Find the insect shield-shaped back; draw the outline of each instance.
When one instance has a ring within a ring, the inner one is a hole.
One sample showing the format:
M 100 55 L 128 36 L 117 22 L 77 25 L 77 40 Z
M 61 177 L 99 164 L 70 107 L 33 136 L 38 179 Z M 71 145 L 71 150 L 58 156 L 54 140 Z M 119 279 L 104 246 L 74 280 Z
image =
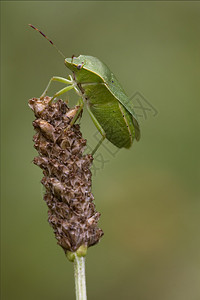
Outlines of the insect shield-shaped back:
M 74 79 L 79 86 L 84 97 L 87 101 L 88 108 L 103 129 L 108 140 L 119 148 L 123 147 L 128 148 L 131 146 L 134 139 L 139 140 L 140 138 L 140 131 L 139 126 L 133 107 L 123 89 L 114 75 L 105 64 L 96 57 L 80 55 L 81 56 L 70 58 L 66 58 L 65 61 L 66 66 L 74 73 Z

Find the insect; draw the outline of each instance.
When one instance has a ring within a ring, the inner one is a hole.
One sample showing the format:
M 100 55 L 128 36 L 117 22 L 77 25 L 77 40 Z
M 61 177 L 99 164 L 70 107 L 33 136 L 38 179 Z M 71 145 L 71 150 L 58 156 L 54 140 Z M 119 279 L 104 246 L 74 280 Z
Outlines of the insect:
M 67 86 L 57 92 L 52 98 L 52 100 L 73 88 L 79 96 L 78 104 L 79 108 L 71 123 L 71 125 L 76 121 L 85 104 L 91 118 L 102 137 L 91 154 L 95 153 L 105 138 L 107 139 L 118 148 L 130 148 L 135 138 L 138 142 L 140 138 L 140 129 L 133 107 L 124 91 L 114 75 L 104 63 L 97 58 L 92 56 L 82 55 L 75 57 L 74 55 L 70 58 L 66 58 L 63 54 L 48 37 L 35 27 L 29 23 L 29 26 L 42 34 L 57 50 L 65 59 L 65 64 L 72 72 L 68 79 L 56 76 L 52 77 L 40 98 L 43 99 L 47 93 L 47 92 L 52 81 L 57 81 L 63 83 Z

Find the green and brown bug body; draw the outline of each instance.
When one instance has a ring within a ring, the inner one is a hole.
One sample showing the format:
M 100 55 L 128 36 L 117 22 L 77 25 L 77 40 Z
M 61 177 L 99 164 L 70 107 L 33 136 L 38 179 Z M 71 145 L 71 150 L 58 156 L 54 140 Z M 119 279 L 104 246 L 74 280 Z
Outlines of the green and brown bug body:
M 119 148 L 130 148 L 134 139 L 139 140 L 140 138 L 140 131 L 137 119 L 132 106 L 127 96 L 114 75 L 105 64 L 101 62 L 97 57 L 81 55 L 77 57 L 73 56 L 70 58 L 65 58 L 65 64 L 72 72 L 74 76 L 69 76 L 69 79 L 55 76 L 51 78 L 45 90 L 40 98 L 44 98 L 52 81 L 60 81 L 68 86 L 54 94 L 52 100 L 73 88 L 80 97 L 78 104 L 80 107 L 71 124 L 75 122 L 84 105 L 86 106 L 91 117 L 95 125 L 103 137 L 93 151 L 94 154 L 104 139 L 106 138 L 112 143 Z M 34 29 L 40 32 L 44 37 L 48 39 L 51 44 L 64 56 L 50 40 L 39 30 L 32 25 L 29 25 Z

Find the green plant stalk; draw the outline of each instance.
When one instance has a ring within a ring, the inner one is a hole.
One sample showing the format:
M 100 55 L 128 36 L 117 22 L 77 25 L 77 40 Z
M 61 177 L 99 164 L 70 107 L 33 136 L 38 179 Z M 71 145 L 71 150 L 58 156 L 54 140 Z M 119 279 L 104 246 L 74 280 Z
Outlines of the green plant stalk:
M 75 284 L 76 300 L 87 300 L 86 290 L 86 286 L 85 269 L 85 257 L 79 257 L 75 252 L 74 265 L 74 272 Z

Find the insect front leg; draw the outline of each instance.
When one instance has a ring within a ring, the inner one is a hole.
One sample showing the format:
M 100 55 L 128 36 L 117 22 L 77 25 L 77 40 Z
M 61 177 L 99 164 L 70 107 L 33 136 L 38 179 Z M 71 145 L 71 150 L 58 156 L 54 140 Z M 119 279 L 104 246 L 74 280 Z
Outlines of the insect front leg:
M 98 149 L 106 137 L 105 131 L 104 130 L 101 126 L 97 119 L 96 118 L 93 114 L 91 110 L 90 109 L 89 105 L 87 105 L 87 109 L 90 115 L 93 122 L 98 130 L 102 136 L 101 140 L 98 143 L 92 152 L 92 155 L 96 154 L 95 153 Z
M 71 85 L 69 86 L 68 86 L 62 89 L 55 94 L 54 95 L 51 100 L 50 102 L 51 102 L 57 97 L 61 95 L 74 88 L 74 87 L 75 86 Z
M 46 88 L 40 97 L 40 99 L 43 99 L 46 95 L 49 88 L 52 82 L 52 81 L 56 81 L 67 84 L 72 85 L 73 83 L 73 81 L 67 79 L 62 77 L 54 76 L 50 79 L 50 80 Z

